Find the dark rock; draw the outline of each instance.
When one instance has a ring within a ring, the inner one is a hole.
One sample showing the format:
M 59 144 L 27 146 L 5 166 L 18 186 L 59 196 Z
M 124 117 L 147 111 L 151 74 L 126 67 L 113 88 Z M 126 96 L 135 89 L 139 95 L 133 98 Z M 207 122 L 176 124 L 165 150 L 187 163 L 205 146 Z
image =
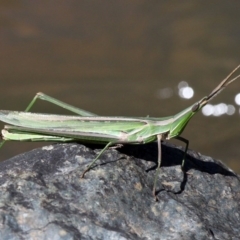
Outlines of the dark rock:
M 177 148 L 170 145 L 163 144 L 163 158 L 161 170 L 158 182 L 158 195 L 159 201 L 155 202 L 152 193 L 153 182 L 157 157 L 156 143 L 144 145 L 129 145 L 117 150 L 111 149 L 105 152 L 101 159 L 97 161 L 97 166 L 87 172 L 84 179 L 79 178 L 83 171 L 99 150 L 93 150 L 78 144 L 57 144 L 34 150 L 20 155 L 1 163 L 0 178 L 0 233 L 1 239 L 92 239 L 175 239 L 180 240 L 205 239 L 240 239 L 240 182 L 237 176 L 220 162 L 192 151 L 188 151 L 184 175 L 180 168 L 183 155 L 181 148 Z

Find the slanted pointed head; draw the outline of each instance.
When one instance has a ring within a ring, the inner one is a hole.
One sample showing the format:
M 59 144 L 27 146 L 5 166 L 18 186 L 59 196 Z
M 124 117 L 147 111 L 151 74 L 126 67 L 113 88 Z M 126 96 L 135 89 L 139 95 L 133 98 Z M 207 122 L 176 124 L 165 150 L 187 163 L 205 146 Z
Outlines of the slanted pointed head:
M 168 139 L 175 137 L 181 134 L 184 129 L 191 118 L 211 100 L 218 94 L 227 86 L 233 82 L 237 79 L 240 78 L 240 75 L 239 75 L 232 79 L 230 79 L 233 74 L 240 68 L 240 64 L 221 82 L 220 83 L 210 94 L 194 104 L 188 108 L 177 114 L 173 117 L 173 121 L 172 122 L 171 127 L 167 136 Z
M 202 99 L 186 109 L 182 111 L 174 116 L 173 115 L 173 120 L 168 136 L 169 139 L 177 136 L 180 135 L 190 120 L 194 115 L 208 103 L 208 97 L 207 97 L 202 98 Z

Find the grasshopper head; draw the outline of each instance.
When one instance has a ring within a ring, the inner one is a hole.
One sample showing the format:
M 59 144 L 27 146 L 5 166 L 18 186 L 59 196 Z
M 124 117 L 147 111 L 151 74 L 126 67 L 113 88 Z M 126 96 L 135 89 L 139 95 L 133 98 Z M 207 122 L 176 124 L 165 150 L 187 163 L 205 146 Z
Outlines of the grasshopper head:
M 199 111 L 201 109 L 207 104 L 209 100 L 208 97 L 205 97 L 203 98 L 199 101 L 194 104 L 191 108 L 192 112 L 195 113 Z
M 208 97 L 207 97 L 202 98 L 202 99 L 186 109 L 182 111 L 174 116 L 173 115 L 173 120 L 171 124 L 171 127 L 169 131 L 168 136 L 167 138 L 169 139 L 180 135 L 192 117 L 201 109 L 208 103 Z
M 172 120 L 170 129 L 169 130 L 167 138 L 169 139 L 180 135 L 193 115 L 194 115 L 201 109 L 210 101 L 215 97 L 227 86 L 236 80 L 240 78 L 240 75 L 236 76 L 235 78 L 231 79 L 231 76 L 240 68 L 240 64 L 222 81 L 220 83 L 209 95 L 201 99 L 201 100 L 194 104 L 190 107 L 175 115 Z

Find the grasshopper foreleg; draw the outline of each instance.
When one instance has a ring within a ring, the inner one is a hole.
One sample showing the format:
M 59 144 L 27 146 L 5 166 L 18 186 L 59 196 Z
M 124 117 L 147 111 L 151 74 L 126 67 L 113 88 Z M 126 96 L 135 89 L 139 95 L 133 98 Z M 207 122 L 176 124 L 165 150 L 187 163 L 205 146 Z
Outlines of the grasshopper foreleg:
M 153 188 L 152 192 L 154 197 L 157 202 L 158 200 L 158 199 L 156 195 L 156 187 L 157 179 L 159 174 L 161 163 L 162 153 L 161 148 L 161 144 L 162 136 L 160 133 L 158 136 L 157 134 L 158 150 L 158 162 L 157 169 L 155 174 Z
M 183 172 L 184 170 L 185 160 L 187 151 L 188 149 L 189 141 L 186 139 L 180 136 L 178 136 L 175 138 L 185 143 L 186 145 L 183 158 L 181 167 L 182 167 Z

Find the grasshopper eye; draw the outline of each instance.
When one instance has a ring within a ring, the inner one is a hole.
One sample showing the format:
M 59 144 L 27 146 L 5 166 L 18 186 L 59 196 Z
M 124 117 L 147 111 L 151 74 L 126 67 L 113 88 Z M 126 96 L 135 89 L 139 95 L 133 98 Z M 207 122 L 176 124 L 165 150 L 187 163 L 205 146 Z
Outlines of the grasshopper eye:
M 198 104 L 200 103 L 195 103 L 197 104 L 194 104 L 193 108 L 192 106 L 192 111 L 195 112 L 198 110 L 200 105 Z

